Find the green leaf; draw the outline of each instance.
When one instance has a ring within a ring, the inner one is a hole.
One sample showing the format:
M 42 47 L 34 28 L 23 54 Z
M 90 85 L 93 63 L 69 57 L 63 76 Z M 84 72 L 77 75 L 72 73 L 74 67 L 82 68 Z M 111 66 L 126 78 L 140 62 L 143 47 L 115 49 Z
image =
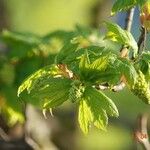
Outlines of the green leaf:
M 88 107 L 87 103 L 85 99 L 82 99 L 79 103 L 79 108 L 78 119 L 80 127 L 85 134 L 87 134 L 89 131 L 89 126 L 91 122 L 93 119 L 93 117 L 90 110 L 89 105 Z
M 71 53 L 68 55 L 66 57 L 63 61 L 64 64 L 67 64 L 69 70 L 70 70 L 76 74 L 78 76 L 80 76 L 79 65 L 81 59 L 84 54 L 87 53 L 89 56 L 90 60 L 93 60 L 97 58 L 105 51 L 104 47 L 94 46 L 88 46 L 90 47 L 82 48 L 75 50 L 75 52 Z
M 3 114 L 6 119 L 6 121 L 9 127 L 12 127 L 18 123 L 19 123 L 23 124 L 25 121 L 25 119 L 23 113 L 18 112 L 13 109 L 13 108 L 8 105 L 9 106 L 2 107 L 1 110 L 2 116 Z
M 93 33 L 95 31 L 96 32 L 98 32 L 93 29 L 92 28 L 79 25 L 76 25 L 76 30 L 77 34 L 87 38 L 87 37 Z
M 37 47 L 41 42 L 42 38 L 34 34 L 28 33 L 11 32 L 11 31 L 4 30 L 2 33 L 1 38 L 3 42 L 7 45 L 10 50 L 8 54 L 8 55 L 10 58 L 14 58 L 18 57 L 21 58 L 27 56 L 32 49 Z
M 2 97 L 1 101 L 0 99 L 2 106 L 1 104 L 0 109 L 3 116 L 4 114 L 5 119 L 9 126 L 12 126 L 19 122 L 19 123 L 23 123 L 24 121 L 24 117 L 22 107 L 22 103 L 18 101 L 17 94 L 16 96 L 17 90 L 14 86 L 5 86 L 3 83 L 3 87 L 0 91 L 0 94 Z
M 134 54 L 137 54 L 138 48 L 137 43 L 131 33 L 127 31 L 122 29 L 121 27 L 114 23 L 106 22 L 105 23 L 108 30 L 107 34 L 106 35 L 105 39 L 109 39 L 113 41 L 124 45 L 125 46 L 130 47 L 134 50 Z
M 97 55 L 97 57 L 104 51 L 104 47 L 94 46 L 87 46 L 89 47 L 77 49 L 74 53 L 72 53 L 66 57 L 64 61 L 63 62 L 69 65 L 71 63 L 75 61 L 76 61 L 76 62 L 80 60 L 81 56 L 87 52 L 89 56 L 90 57 L 94 57 L 94 59 Z
M 125 79 L 126 78 L 128 85 L 131 85 L 135 83 L 136 82 L 137 74 L 136 69 L 134 67 L 133 63 L 128 60 L 129 59 L 123 58 L 119 58 L 115 60 L 114 65 L 120 72 L 121 76 L 124 75 Z
M 150 52 L 143 52 L 139 58 L 139 59 L 135 64 L 137 68 L 138 71 L 140 69 L 145 76 L 146 79 L 149 80 L 150 80 Z
M 51 53 L 57 53 L 62 49 L 64 45 L 69 43 L 72 38 L 76 35 L 75 32 L 71 31 L 58 30 L 56 31 L 55 31 L 46 35 L 47 36 L 42 37 L 42 41 L 43 45 L 47 45 L 47 51 L 51 51 Z
M 85 74 L 86 76 L 87 72 L 87 71 L 89 67 L 90 62 L 89 58 L 88 53 L 86 50 L 85 53 L 81 58 L 79 66 L 81 75 L 84 77 Z
M 40 100 L 44 100 L 44 109 L 47 108 L 52 108 L 56 107 L 60 105 L 69 99 L 69 91 L 71 87 L 71 80 L 64 78 L 51 78 L 47 79 L 46 83 L 43 83 L 43 85 L 39 90 L 33 91 L 33 95 L 31 92 L 32 97 L 37 99 L 38 98 Z
M 119 115 L 118 110 L 116 106 L 113 101 L 102 92 L 91 87 L 87 87 L 85 91 L 85 96 L 88 100 L 90 104 L 91 105 L 95 105 L 95 108 L 100 109 L 101 109 L 105 110 L 108 115 L 111 116 L 118 117 Z
M 12 85 L 14 83 L 15 75 L 15 70 L 14 66 L 8 63 L 4 63 L 0 69 L 0 82 L 2 82 L 4 84 L 8 85 Z
M 34 45 L 35 43 L 35 45 L 40 43 L 41 39 L 40 37 L 34 34 L 29 33 L 25 33 L 13 32 L 7 30 L 3 30 L 2 35 L 2 37 L 6 40 L 10 40 L 10 42 L 20 42 L 18 41 L 32 45 Z
M 63 42 L 65 42 L 71 39 L 76 35 L 75 32 L 71 31 L 57 30 L 59 31 L 55 31 L 51 33 L 50 33 L 43 37 L 44 42 L 45 41 L 48 41 L 52 39 L 53 38 L 57 38 L 63 40 Z
M 147 2 L 149 2 L 150 0 L 136 0 L 138 5 L 141 7 L 142 6 Z
M 61 73 L 59 69 L 56 65 L 49 65 L 51 66 L 47 66 L 39 70 L 30 76 L 22 83 L 18 89 L 18 97 L 24 90 L 28 90 L 27 91 L 29 94 L 33 88 L 34 89 L 36 87 L 38 87 L 39 83 L 43 83 L 44 79 L 46 79 L 48 77 L 53 77 L 57 75 L 61 75 Z
M 79 66 L 81 78 L 82 80 L 87 81 L 92 83 L 99 82 L 110 82 L 108 81 L 112 80 L 118 76 L 118 73 L 114 65 L 113 64 L 115 60 L 116 58 L 117 60 L 117 56 L 109 51 L 107 53 L 103 53 L 99 56 L 95 58 L 95 60 L 90 59 L 88 56 L 88 54 L 84 54 L 81 58 L 81 60 Z
M 98 30 L 88 28 L 79 26 L 77 26 L 74 32 L 75 33 L 71 35 L 69 40 L 69 37 L 64 43 L 64 45 L 58 54 L 56 58 L 56 63 L 69 63 L 67 64 L 71 63 L 67 61 L 71 61 L 71 59 L 75 59 L 78 54 L 84 49 L 86 48 L 89 49 L 89 47 L 92 49 L 97 46 L 101 46 L 102 40 L 100 38 L 100 34 Z M 102 47 L 99 48 L 102 49 Z
M 57 31 L 48 36 L 49 35 L 45 36 L 42 37 L 35 34 L 27 33 L 12 32 L 10 31 L 4 30 L 1 35 L 0 38 L 6 45 L 10 50 L 8 53 L 9 58 L 18 59 L 22 59 L 22 58 L 40 55 L 40 58 L 42 54 L 45 57 L 49 57 L 47 56 L 52 55 L 58 53 L 58 52 L 63 45 L 65 41 L 64 36 L 65 35 L 61 36 L 61 32 L 60 34 L 59 31 Z M 61 31 L 62 32 L 67 35 L 68 33 Z
M 25 80 L 19 88 L 18 91 L 18 96 L 25 90 L 27 90 L 28 93 L 31 98 L 26 100 L 27 101 L 30 103 L 34 103 L 34 101 L 38 101 L 35 103 L 39 104 L 40 108 L 42 106 L 45 108 L 52 108 L 61 105 L 64 101 L 68 100 L 69 96 L 69 90 L 71 87 L 71 80 L 63 77 L 62 78 L 61 73 L 62 73 L 56 65 L 52 65 L 43 68 L 38 71 Z
M 104 130 L 106 130 L 106 127 L 108 123 L 108 119 L 107 114 L 111 116 L 119 117 L 118 116 L 119 114 L 117 109 L 115 105 L 112 101 L 111 99 L 110 99 L 105 95 L 101 92 L 91 87 L 87 87 L 85 90 L 84 96 L 80 102 L 79 105 L 79 113 L 78 120 L 81 128 L 84 133 L 88 133 L 89 129 L 89 128 L 92 122 L 97 128 Z
M 125 11 L 133 7 L 138 5 L 141 6 L 147 1 L 149 0 L 116 0 L 114 4 L 112 9 L 111 14 L 112 15 L 116 14 L 116 13 L 121 11 Z
M 61 63 L 65 63 L 65 61 L 69 55 L 72 55 L 76 50 L 78 46 L 78 44 L 72 44 L 69 40 L 68 43 L 64 45 L 56 57 L 56 63 L 60 64 Z

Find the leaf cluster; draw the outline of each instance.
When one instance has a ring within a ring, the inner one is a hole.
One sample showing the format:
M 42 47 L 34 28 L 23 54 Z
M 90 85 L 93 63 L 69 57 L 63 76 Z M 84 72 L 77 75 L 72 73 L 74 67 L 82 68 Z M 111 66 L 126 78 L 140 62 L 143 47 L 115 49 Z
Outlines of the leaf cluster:
M 50 59 L 50 55 L 52 51 L 57 52 L 53 58 L 55 58 L 52 64 L 40 69 L 25 79 L 18 89 L 18 96 L 27 103 L 31 103 L 42 109 L 53 109 L 68 101 L 75 103 L 78 107 L 78 120 L 81 128 L 84 133 L 88 133 L 90 125 L 93 125 L 100 129 L 105 130 L 108 123 L 108 116 L 117 117 L 119 116 L 117 108 L 113 101 L 101 90 L 98 89 L 99 86 L 107 86 L 107 89 L 111 92 L 113 91 L 113 87 L 123 82 L 127 87 L 132 92 L 140 98 L 146 103 L 150 103 L 150 97 L 148 93 L 150 92 L 149 86 L 150 74 L 150 56 L 149 52 L 145 52 L 138 56 L 138 45 L 131 33 L 123 29 L 117 24 L 108 22 L 104 22 L 104 25 L 107 30 L 103 39 L 99 30 L 78 26 L 72 31 L 55 31 L 43 37 L 31 34 L 24 34 L 6 31 L 1 36 L 2 41 L 7 44 L 8 48 L 12 48 L 9 54 L 9 58 L 13 61 L 16 56 L 19 61 L 27 57 L 32 58 L 36 58 L 42 56 L 42 58 L 46 58 Z M 135 0 L 126 1 L 120 0 L 116 0 L 112 9 L 112 14 L 129 9 L 138 5 L 141 6 L 147 1 Z M 118 46 L 123 46 L 127 49 L 128 53 L 127 57 L 121 57 L 117 50 L 114 52 L 111 47 L 106 46 L 108 41 L 114 44 L 117 43 Z

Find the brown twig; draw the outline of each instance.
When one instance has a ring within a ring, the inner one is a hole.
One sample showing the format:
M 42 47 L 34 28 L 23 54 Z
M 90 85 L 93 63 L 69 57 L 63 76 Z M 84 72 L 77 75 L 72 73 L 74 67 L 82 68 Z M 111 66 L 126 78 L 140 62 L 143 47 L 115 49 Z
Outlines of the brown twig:
M 6 134 L 4 130 L 0 127 L 0 136 L 3 140 L 8 141 L 10 140 L 9 136 Z
M 142 26 L 141 33 L 141 34 L 138 41 L 138 54 L 140 54 L 141 49 L 144 50 L 145 48 L 146 42 L 146 38 L 147 32 L 145 28 L 143 27 Z M 142 46 L 142 47 L 141 48 L 141 46 Z
M 150 144 L 149 139 L 147 126 L 148 120 L 148 115 L 146 114 L 144 114 L 138 117 L 139 122 L 138 120 L 138 124 L 139 128 L 138 126 L 139 129 L 136 130 L 134 136 L 135 134 L 135 139 L 136 141 L 141 143 L 143 146 L 145 150 L 150 150 Z

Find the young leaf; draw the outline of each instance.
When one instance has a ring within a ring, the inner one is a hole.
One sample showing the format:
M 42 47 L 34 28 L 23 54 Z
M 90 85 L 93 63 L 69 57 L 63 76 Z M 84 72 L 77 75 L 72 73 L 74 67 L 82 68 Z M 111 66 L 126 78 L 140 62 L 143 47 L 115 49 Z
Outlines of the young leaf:
M 108 82 L 111 80 L 114 81 L 114 77 L 116 82 L 116 79 L 119 80 L 120 76 L 118 73 L 118 72 L 113 64 L 117 58 L 118 57 L 114 54 L 110 52 L 106 52 L 108 53 L 104 53 L 97 57 L 95 57 L 95 60 L 89 59 L 87 54 L 83 55 L 81 58 L 80 64 L 79 65 L 80 75 L 82 80 L 87 81 L 92 83 L 99 82 L 99 83 Z
M 103 52 L 107 50 L 104 49 L 104 47 L 94 46 L 87 46 L 89 47 L 77 49 L 74 53 L 71 54 L 66 57 L 64 63 L 68 65 L 69 67 L 71 63 L 77 62 L 79 65 L 80 60 L 82 56 L 82 54 L 83 56 L 86 52 L 89 57 L 91 61 L 91 59 L 93 60 L 97 58 L 101 55 L 102 55 Z
M 85 91 L 84 96 L 80 102 L 79 105 L 79 114 L 78 118 L 79 122 L 81 128 L 84 133 L 88 133 L 89 129 L 89 127 L 91 124 L 92 123 L 98 128 L 104 130 L 106 130 L 106 127 L 108 123 L 108 119 L 107 114 L 111 116 L 119 117 L 118 116 L 118 111 L 115 105 L 112 101 L 111 99 L 110 99 L 105 95 L 101 92 L 91 87 L 86 87 Z
M 24 33 L 12 32 L 5 30 L 2 32 L 1 39 L 6 45 L 7 43 L 7 45 L 10 50 L 10 52 L 8 54 L 9 57 L 12 58 L 17 57 L 21 58 L 27 56 L 28 53 L 31 52 L 32 49 L 38 46 L 41 42 L 42 38 L 34 34 L 28 33 Z
M 128 59 L 124 58 L 119 58 L 115 60 L 114 65 L 120 72 L 121 76 L 124 76 L 126 79 L 128 85 L 132 85 L 136 82 L 137 74 L 137 73 L 132 63 L 132 61 L 131 63 Z
M 89 106 L 87 104 L 86 99 L 82 99 L 79 103 L 79 108 L 78 119 L 80 127 L 85 134 L 87 134 L 89 131 L 89 126 L 90 124 L 93 119 L 93 117 L 90 110 Z
M 30 76 L 22 83 L 18 89 L 18 96 L 25 90 L 27 90 L 28 93 L 37 86 L 37 88 L 40 82 L 41 84 L 44 80 L 45 79 L 48 77 L 53 77 L 57 75 L 61 75 L 61 71 L 59 69 L 56 65 L 49 65 L 51 66 L 47 66 L 39 70 Z
M 82 75 L 84 79 L 84 76 L 88 76 L 87 75 L 88 72 L 87 72 L 89 68 L 90 61 L 89 58 L 88 53 L 86 50 L 85 53 L 81 58 L 79 66 L 80 71 L 81 75 L 81 77 Z
M 52 38 L 56 38 L 60 39 L 64 42 L 65 42 L 71 39 L 76 35 L 75 32 L 71 31 L 70 31 L 59 30 L 55 31 L 51 33 L 50 33 L 43 37 L 44 42 L 45 41 L 48 41 L 52 39 Z
M 106 35 L 105 39 L 109 39 L 113 41 L 124 45 L 132 48 L 134 52 L 135 56 L 137 53 L 138 47 L 136 42 L 134 38 L 131 33 L 127 31 L 122 29 L 121 27 L 114 23 L 106 22 L 105 23 L 108 30 L 107 34 Z
M 64 78 L 50 78 L 44 83 L 43 84 L 39 90 L 37 89 L 36 89 L 31 93 L 32 97 L 40 100 L 44 100 L 44 108 L 52 108 L 56 107 L 60 105 L 69 99 L 69 91 L 71 87 L 71 80 Z
M 48 66 L 42 69 L 41 69 L 32 75 L 19 87 L 18 91 L 18 95 L 26 89 L 31 98 L 28 102 L 33 103 L 32 101 L 36 100 L 39 105 L 40 103 L 40 106 L 44 106 L 44 108 L 52 108 L 61 105 L 64 101 L 68 100 L 69 96 L 69 90 L 71 87 L 71 80 L 66 78 L 61 77 L 61 73 L 59 69 L 54 65 L 50 65 L 52 66 Z
M 79 25 L 76 25 L 76 30 L 77 34 L 87 38 L 87 37 L 93 33 L 94 31 L 92 28 Z M 96 32 L 97 32 L 97 31 L 96 30 Z
M 65 61 L 69 55 L 72 55 L 76 50 L 78 46 L 78 44 L 72 44 L 69 40 L 68 43 L 65 44 L 60 51 L 56 57 L 56 62 L 57 64 L 61 64 L 65 63 Z
M 76 51 L 67 56 L 63 62 L 64 62 L 65 65 L 66 63 L 69 69 L 70 70 L 76 74 L 78 76 L 80 76 L 79 65 L 81 58 L 86 52 L 87 54 L 88 55 L 90 60 L 92 60 L 92 61 L 96 59 L 105 51 L 107 51 L 103 48 L 105 47 L 93 46 L 89 46 L 89 47 L 77 49 Z
M 140 58 L 135 64 L 138 70 L 139 68 L 145 76 L 147 80 L 150 80 L 150 52 L 143 52 L 141 56 L 140 57 Z
M 116 106 L 113 101 L 102 92 L 95 89 L 91 87 L 87 87 L 85 91 L 85 98 L 87 95 L 87 99 L 90 101 L 88 102 L 92 104 L 90 105 L 95 105 L 95 107 L 98 107 L 106 111 L 106 113 L 110 116 L 118 117 L 119 115 L 118 110 Z M 88 98 L 89 96 L 89 100 Z
M 112 15 L 116 14 L 118 12 L 127 10 L 131 8 L 132 7 L 136 6 L 137 5 L 141 6 L 148 0 L 116 0 L 114 4 L 112 9 L 111 14 Z

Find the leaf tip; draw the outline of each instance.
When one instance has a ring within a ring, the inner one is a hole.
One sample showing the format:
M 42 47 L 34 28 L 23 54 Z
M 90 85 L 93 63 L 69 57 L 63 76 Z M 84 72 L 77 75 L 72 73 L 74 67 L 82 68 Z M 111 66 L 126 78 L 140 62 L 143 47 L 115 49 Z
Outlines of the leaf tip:
M 113 16 L 115 15 L 115 12 L 113 11 L 111 11 L 110 15 Z

